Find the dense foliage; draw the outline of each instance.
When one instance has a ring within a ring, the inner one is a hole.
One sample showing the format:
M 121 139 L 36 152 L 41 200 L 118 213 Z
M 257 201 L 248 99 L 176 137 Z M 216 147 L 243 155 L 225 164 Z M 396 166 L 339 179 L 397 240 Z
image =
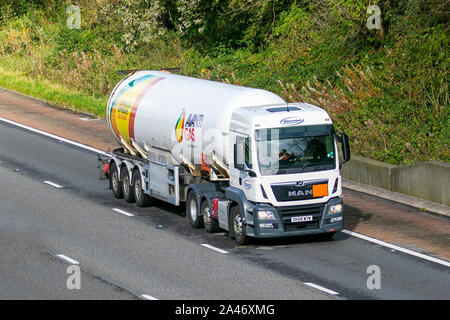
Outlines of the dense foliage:
M 350 135 L 353 153 L 396 164 L 405 164 L 422 161 L 439 160 L 450 162 L 450 132 L 448 84 L 449 51 L 448 36 L 448 15 L 450 0 L 401 0 L 397 1 L 339 0 L 122 0 L 82 0 L 74 1 L 42 0 L 2 0 L 0 7 L 0 68 L 6 72 L 19 71 L 23 77 L 59 84 L 95 98 L 105 98 L 120 76 L 115 73 L 120 69 L 158 69 L 168 67 L 180 67 L 183 74 L 271 90 L 291 101 L 308 101 L 329 110 L 339 129 Z M 73 3 L 80 8 L 81 29 L 69 29 L 66 24 L 69 16 L 65 9 Z M 374 3 L 381 9 L 381 29 L 368 29 L 367 22 L 371 13 L 366 9 Z M 102 115 L 104 106 L 99 106 L 97 112 Z

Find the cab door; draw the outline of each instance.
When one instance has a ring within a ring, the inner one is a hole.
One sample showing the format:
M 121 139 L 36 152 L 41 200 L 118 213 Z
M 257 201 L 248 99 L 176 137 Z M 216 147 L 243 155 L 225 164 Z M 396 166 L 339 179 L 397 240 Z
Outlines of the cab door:
M 251 194 L 254 189 L 254 181 L 255 175 L 252 169 L 252 159 L 251 152 L 250 139 L 248 135 L 237 133 L 233 133 L 233 134 L 230 140 L 231 142 L 231 148 L 232 154 L 230 166 L 230 185 L 237 188 L 241 189 L 246 195 L 248 199 L 253 198 Z

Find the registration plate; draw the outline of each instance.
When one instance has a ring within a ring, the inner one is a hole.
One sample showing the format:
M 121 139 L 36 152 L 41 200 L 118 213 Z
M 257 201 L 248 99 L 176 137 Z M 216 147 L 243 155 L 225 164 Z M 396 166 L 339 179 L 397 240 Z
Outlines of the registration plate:
M 291 222 L 302 222 L 311 221 L 313 220 L 313 216 L 311 215 L 309 216 L 303 216 L 291 217 Z

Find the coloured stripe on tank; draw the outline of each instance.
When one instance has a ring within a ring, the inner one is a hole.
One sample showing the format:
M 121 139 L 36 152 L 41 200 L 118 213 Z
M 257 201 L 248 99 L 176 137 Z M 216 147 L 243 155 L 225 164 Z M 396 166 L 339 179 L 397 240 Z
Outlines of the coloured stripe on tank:
M 161 77 L 157 77 L 152 75 L 145 75 L 129 82 L 118 92 L 111 104 L 110 113 L 110 119 L 113 130 L 117 137 L 122 136 L 125 141 L 131 144 L 131 139 L 135 139 L 134 130 L 134 125 L 136 112 L 142 99 L 149 89 L 165 78 Z

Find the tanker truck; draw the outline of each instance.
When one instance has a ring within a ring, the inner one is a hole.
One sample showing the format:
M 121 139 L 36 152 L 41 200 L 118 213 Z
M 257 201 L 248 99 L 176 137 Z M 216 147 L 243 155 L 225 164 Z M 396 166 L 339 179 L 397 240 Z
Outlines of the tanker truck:
M 200 79 L 159 71 L 135 71 L 124 78 L 114 87 L 107 104 L 107 118 L 108 126 L 121 147 L 110 152 L 104 162 L 103 170 L 107 176 L 114 196 L 142 207 L 150 205 L 155 198 L 177 206 L 185 205 L 187 218 L 193 228 L 205 228 L 207 232 L 224 231 L 242 245 L 252 238 L 273 238 L 319 233 L 328 238 L 343 228 L 343 214 L 341 165 L 350 159 L 349 143 L 346 135 L 335 131 L 331 118 L 325 110 L 307 103 L 287 103 L 279 96 L 269 91 Z

